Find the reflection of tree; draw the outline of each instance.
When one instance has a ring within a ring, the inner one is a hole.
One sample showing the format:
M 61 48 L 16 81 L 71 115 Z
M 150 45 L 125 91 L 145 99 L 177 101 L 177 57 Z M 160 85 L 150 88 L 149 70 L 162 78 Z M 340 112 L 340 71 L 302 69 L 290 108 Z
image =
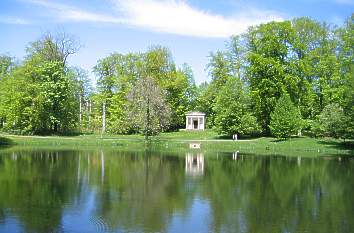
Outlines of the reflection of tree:
M 44 152 L 20 154 L 15 152 L 11 155 L 0 155 L 0 180 L 1 184 L 0 195 L 0 210 L 11 210 L 16 217 L 22 222 L 26 232 L 54 232 L 60 229 L 62 213 L 65 204 L 71 201 L 74 195 L 78 192 L 77 188 L 72 182 L 68 182 L 67 178 L 74 174 L 74 165 L 70 159 L 70 155 L 58 157 L 58 153 L 46 153 Z
M 222 157 L 221 160 L 208 159 L 206 164 L 204 182 L 205 182 L 202 186 L 201 195 L 210 201 L 212 212 L 212 217 L 213 221 L 210 226 L 212 232 L 218 232 L 222 231 L 229 232 L 243 232 L 247 220 L 244 211 L 248 207 L 252 193 L 251 187 L 254 187 L 255 178 L 260 166 L 260 160 L 247 160 L 244 162 L 239 161 L 235 162 Z
M 231 157 L 221 156 L 217 159 L 213 156 L 203 156 L 203 176 L 198 179 L 191 179 L 185 172 L 187 158 L 170 156 L 161 153 L 143 152 L 119 152 L 99 150 L 95 151 L 59 152 L 10 152 L 0 155 L 0 221 L 6 220 L 9 211 L 21 222 L 26 232 L 52 232 L 65 230 L 62 220 L 69 209 L 77 210 L 88 203 L 89 196 L 94 196 L 92 205 L 94 209 L 89 212 L 89 217 L 100 219 L 113 231 L 117 230 L 137 232 L 168 232 L 176 214 L 188 222 L 194 202 L 201 200 L 209 206 L 209 232 L 350 232 L 354 227 L 354 200 L 352 196 L 354 185 L 354 160 L 346 160 L 302 159 L 300 164 L 297 158 L 240 156 L 244 159 L 232 160 Z
M 111 156 L 107 152 L 105 155 L 105 163 L 110 165 L 105 167 L 105 179 L 102 187 L 96 178 L 97 186 L 100 186 L 96 201 L 96 214 L 100 216 L 109 224 L 111 229 L 122 228 L 131 231 L 143 231 L 154 232 L 165 231 L 172 216 L 175 212 L 185 213 L 187 208 L 191 201 L 192 197 L 185 191 L 184 182 L 184 164 L 182 159 L 174 158 L 170 162 L 171 157 L 146 155 L 138 154 L 135 156 L 128 153 L 117 156 Z
M 203 185 L 202 194 L 211 202 L 213 221 L 210 226 L 214 232 L 232 232 L 236 231 L 243 232 L 326 232 L 350 232 L 354 225 L 351 220 L 354 216 L 354 201 L 352 197 L 354 182 L 352 178 L 354 173 L 353 162 L 347 162 L 341 165 L 336 161 L 327 161 L 320 159 L 315 160 L 307 159 L 302 160 L 301 165 L 297 164 L 297 159 L 275 158 L 249 158 L 242 161 L 233 162 L 229 160 L 215 161 L 208 160 L 204 180 L 207 184 Z

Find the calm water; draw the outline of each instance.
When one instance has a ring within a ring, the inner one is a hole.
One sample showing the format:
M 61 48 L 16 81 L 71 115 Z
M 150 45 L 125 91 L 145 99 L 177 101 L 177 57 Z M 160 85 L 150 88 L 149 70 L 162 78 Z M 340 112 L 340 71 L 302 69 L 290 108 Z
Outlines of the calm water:
M 51 151 L 10 149 L 0 150 L 0 232 L 125 232 L 253 232 L 320 232 L 354 232 L 354 159 L 323 158 L 319 159 L 291 158 L 225 154 L 205 154 L 193 151 L 177 155 L 165 154 L 161 152 L 125 152 L 102 150 L 84 150 Z

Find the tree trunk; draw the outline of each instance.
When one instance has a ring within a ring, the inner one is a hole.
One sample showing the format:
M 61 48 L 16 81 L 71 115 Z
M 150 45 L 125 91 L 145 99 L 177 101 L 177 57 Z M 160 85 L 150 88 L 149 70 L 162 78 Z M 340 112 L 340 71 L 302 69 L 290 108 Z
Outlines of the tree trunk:
M 102 120 L 102 134 L 105 132 L 106 128 L 106 103 L 104 100 L 103 105 Z
M 91 125 L 91 100 L 89 100 L 88 103 L 88 109 L 89 107 L 88 116 L 88 129 L 90 129 Z
M 82 126 L 82 98 L 80 94 L 79 101 L 79 119 L 80 129 Z
M 54 133 L 57 133 L 58 131 L 58 123 L 56 121 L 54 124 Z
M 150 128 L 150 111 L 149 107 L 150 103 L 150 99 L 148 97 L 147 101 L 146 118 L 145 136 L 145 140 L 148 140 Z

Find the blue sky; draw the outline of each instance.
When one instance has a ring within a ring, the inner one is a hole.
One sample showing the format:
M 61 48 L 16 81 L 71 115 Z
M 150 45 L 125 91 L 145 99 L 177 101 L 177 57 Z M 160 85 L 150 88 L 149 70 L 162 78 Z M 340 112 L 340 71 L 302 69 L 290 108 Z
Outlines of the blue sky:
M 69 61 L 71 65 L 76 65 L 91 71 L 97 60 L 106 56 L 113 52 L 123 53 L 145 51 L 149 46 L 156 45 L 166 46 L 171 50 L 177 65 L 187 62 L 193 69 L 197 83 L 210 80 L 205 70 L 209 53 L 223 48 L 230 35 L 242 33 L 249 26 L 274 20 L 279 21 L 304 16 L 308 16 L 318 20 L 334 24 L 341 24 L 354 10 L 354 0 L 233 0 L 75 0 L 0 0 L 0 54 L 6 53 L 21 59 L 25 54 L 25 49 L 28 43 L 39 38 L 41 34 L 50 31 L 63 31 L 75 35 L 83 46 L 79 52 L 71 57 Z

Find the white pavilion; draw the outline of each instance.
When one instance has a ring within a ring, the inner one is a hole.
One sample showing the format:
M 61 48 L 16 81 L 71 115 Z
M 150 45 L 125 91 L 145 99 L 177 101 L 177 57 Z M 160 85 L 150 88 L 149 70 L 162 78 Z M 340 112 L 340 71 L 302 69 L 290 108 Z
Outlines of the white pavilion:
M 194 111 L 186 114 L 186 130 L 204 130 L 205 128 L 205 113 L 200 112 L 196 112 Z

